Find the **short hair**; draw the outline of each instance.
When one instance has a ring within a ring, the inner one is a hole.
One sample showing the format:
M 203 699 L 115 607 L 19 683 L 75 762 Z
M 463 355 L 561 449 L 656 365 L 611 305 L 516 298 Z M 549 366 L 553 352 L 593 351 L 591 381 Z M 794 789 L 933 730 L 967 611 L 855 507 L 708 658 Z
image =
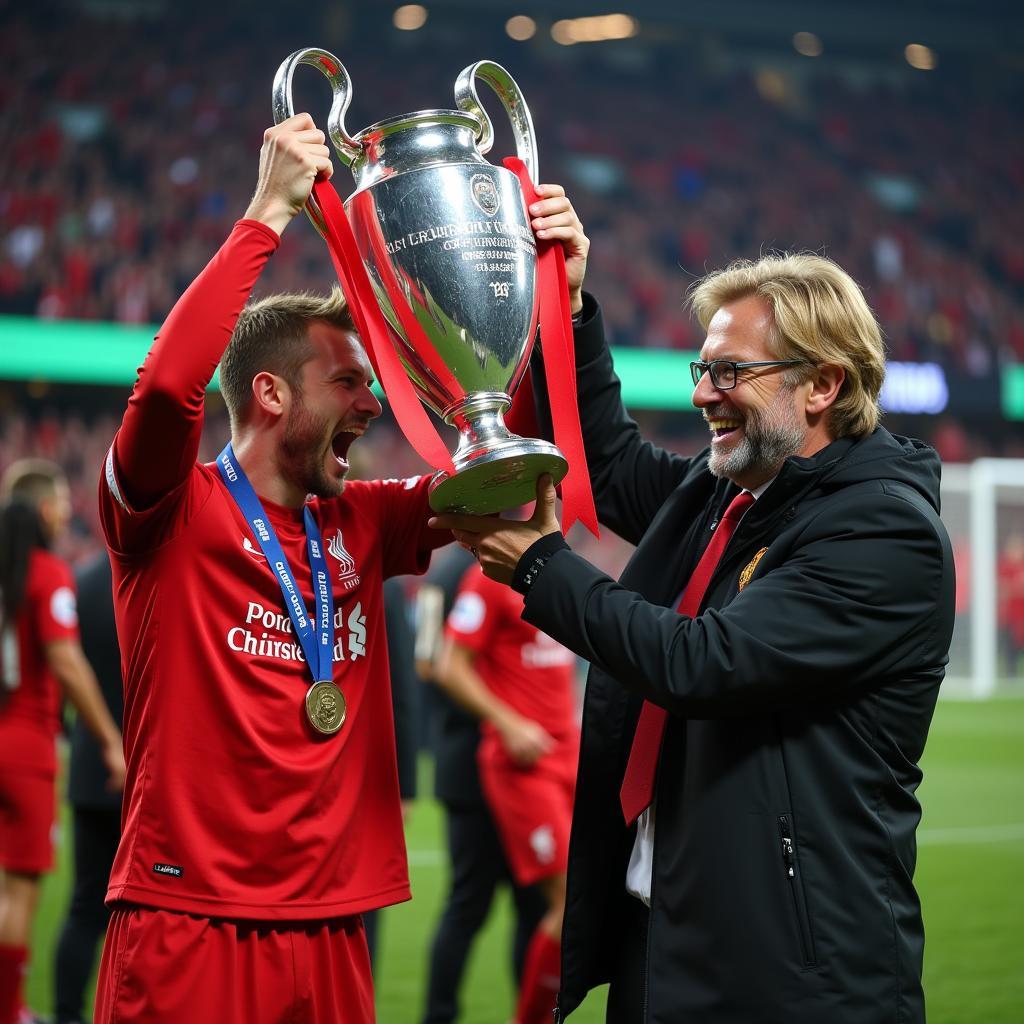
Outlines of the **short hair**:
M 53 498 L 61 485 L 67 485 L 67 477 L 63 469 L 52 461 L 40 458 L 25 458 L 13 462 L 7 469 L 0 480 L 0 499 L 23 502 L 37 508 L 42 501 Z
M 846 375 L 836 400 L 829 410 L 829 425 L 835 437 L 868 435 L 877 427 L 880 417 L 878 400 L 885 374 L 885 351 L 880 328 L 858 284 L 832 260 L 813 253 L 769 254 L 756 261 L 740 260 L 697 281 L 690 289 L 689 303 L 705 331 L 714 314 L 726 304 L 755 294 L 765 300 L 771 309 L 773 325 L 770 342 L 777 358 L 803 360 L 810 364 L 833 363 L 843 367 Z M 794 382 L 807 378 L 798 366 L 788 378 Z
M 284 293 L 272 295 L 247 304 L 238 319 L 220 365 L 220 387 L 233 427 L 244 419 L 252 399 L 252 381 L 259 372 L 269 372 L 281 377 L 293 388 L 299 388 L 301 368 L 312 355 L 308 340 L 308 327 L 315 322 L 324 322 L 346 331 L 355 331 L 355 326 L 342 290 L 335 286 L 327 296 L 305 293 Z

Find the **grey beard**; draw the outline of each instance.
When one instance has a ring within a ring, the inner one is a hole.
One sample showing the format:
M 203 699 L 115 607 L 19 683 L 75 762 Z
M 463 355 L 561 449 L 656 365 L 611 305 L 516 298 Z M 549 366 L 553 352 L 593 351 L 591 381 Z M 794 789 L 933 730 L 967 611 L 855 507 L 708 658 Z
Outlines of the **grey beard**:
M 806 436 L 806 430 L 795 421 L 795 413 L 792 409 L 785 420 L 777 417 L 776 408 L 772 407 L 764 411 L 748 415 L 744 423 L 744 435 L 740 443 L 727 452 L 717 452 L 713 449 L 707 466 L 714 476 L 733 479 L 754 472 L 758 475 L 773 476 L 780 470 L 784 460 L 802 449 Z M 779 398 L 786 392 L 780 391 Z

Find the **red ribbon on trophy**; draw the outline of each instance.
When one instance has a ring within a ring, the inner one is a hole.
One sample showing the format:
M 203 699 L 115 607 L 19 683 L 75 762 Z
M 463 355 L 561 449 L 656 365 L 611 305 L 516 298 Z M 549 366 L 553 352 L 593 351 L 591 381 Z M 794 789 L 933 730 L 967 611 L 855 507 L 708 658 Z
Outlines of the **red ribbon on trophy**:
M 575 355 L 564 254 L 561 244 L 555 241 L 538 239 L 537 287 L 539 291 L 541 344 L 555 443 L 568 461 L 568 471 L 561 483 L 564 534 L 578 519 L 595 537 L 600 535 L 579 419 L 575 366 Z M 503 159 L 503 165 L 518 176 L 528 208 L 539 199 L 524 162 L 516 156 Z
M 421 458 L 436 470 L 454 473 L 452 458 L 437 429 L 417 396 L 391 340 L 388 325 L 377 301 L 368 275 L 360 257 L 355 239 L 343 205 L 332 184 L 325 180 L 314 183 L 313 195 L 322 217 L 321 228 L 355 323 L 375 372 L 386 394 L 400 429 Z M 415 345 L 418 339 L 410 337 L 410 343 Z M 408 306 L 403 297 L 399 305 Z
M 398 426 L 419 456 L 436 470 L 454 473 L 452 458 L 433 421 L 429 417 L 405 371 L 362 259 L 344 206 L 330 181 L 315 182 L 312 197 L 321 215 L 320 227 L 366 351 L 391 405 Z M 575 363 L 564 256 L 560 244 L 538 240 L 537 279 L 542 350 L 556 444 L 565 456 L 569 467 L 561 486 L 563 505 L 563 534 L 578 520 L 598 537 L 598 527 L 579 421 L 575 379 Z M 381 283 L 405 333 L 408 343 L 440 378 L 462 390 L 417 321 L 386 258 L 378 259 L 381 275 Z M 528 206 L 538 199 L 522 160 L 510 157 L 503 162 L 520 180 Z M 378 223 L 357 225 L 374 248 L 384 246 Z M 532 402 L 532 389 L 526 376 L 509 418 L 516 418 L 521 402 Z

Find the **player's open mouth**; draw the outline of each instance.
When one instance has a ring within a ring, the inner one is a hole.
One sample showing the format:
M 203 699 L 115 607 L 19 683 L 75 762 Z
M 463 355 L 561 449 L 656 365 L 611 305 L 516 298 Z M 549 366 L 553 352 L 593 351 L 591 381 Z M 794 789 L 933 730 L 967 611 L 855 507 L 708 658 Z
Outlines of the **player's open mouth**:
M 742 421 L 737 419 L 716 418 L 707 420 L 708 425 L 716 441 L 728 437 L 738 430 L 742 425 Z
M 336 460 L 347 470 L 349 465 L 347 457 L 348 451 L 354 440 L 360 435 L 356 433 L 348 431 L 339 431 L 332 439 L 331 448 Z

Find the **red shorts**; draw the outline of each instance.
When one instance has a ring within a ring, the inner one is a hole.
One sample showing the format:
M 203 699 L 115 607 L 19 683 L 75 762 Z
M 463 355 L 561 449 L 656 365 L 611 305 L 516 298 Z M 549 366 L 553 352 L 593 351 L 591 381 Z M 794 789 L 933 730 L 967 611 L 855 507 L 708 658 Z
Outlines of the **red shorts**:
M 255 922 L 213 919 L 158 909 L 120 905 L 112 913 L 102 957 L 96 999 L 95 1024 L 333 1024 L 370 1024 L 375 1020 L 371 969 L 362 920 L 360 915 L 317 922 Z
M 481 741 L 478 756 L 482 789 L 495 822 L 510 869 L 517 884 L 524 886 L 567 871 L 568 849 L 578 755 L 578 738 L 574 736 L 529 767 L 519 766 L 509 759 L 496 735 L 485 735 Z
M 52 837 L 55 818 L 55 779 L 46 775 L 21 772 L 4 766 L 0 771 L 0 868 L 27 874 L 39 874 L 49 870 L 53 863 L 53 844 Z

